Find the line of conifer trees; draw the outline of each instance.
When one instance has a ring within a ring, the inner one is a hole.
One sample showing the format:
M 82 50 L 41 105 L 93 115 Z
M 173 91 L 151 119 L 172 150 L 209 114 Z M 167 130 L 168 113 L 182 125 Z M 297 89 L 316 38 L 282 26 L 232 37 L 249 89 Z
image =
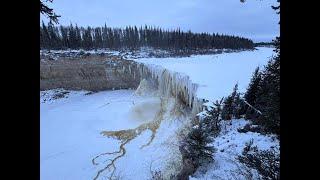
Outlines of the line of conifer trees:
M 173 30 L 164 30 L 160 28 L 145 26 L 143 27 L 129 26 L 125 28 L 113 28 L 105 26 L 93 28 L 89 27 L 85 28 L 71 25 L 67 26 L 55 26 L 51 24 L 45 25 L 42 21 L 42 26 L 40 26 L 40 48 L 43 49 L 98 49 L 102 48 L 119 49 L 136 49 L 142 47 L 150 47 L 171 50 L 189 50 L 214 48 L 219 49 L 225 48 L 232 49 L 250 49 L 254 48 L 254 44 L 252 40 L 241 37 L 225 35 L 204 33 L 193 33 L 190 31 L 184 32 L 179 29 Z

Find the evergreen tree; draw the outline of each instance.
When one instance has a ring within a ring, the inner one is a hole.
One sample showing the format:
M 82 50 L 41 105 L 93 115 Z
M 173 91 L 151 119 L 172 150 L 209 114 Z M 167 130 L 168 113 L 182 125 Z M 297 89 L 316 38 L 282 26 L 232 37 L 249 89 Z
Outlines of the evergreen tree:
M 243 106 L 244 106 L 242 102 L 242 99 L 240 98 L 240 94 L 238 91 L 235 95 L 232 106 L 233 111 L 232 116 L 232 117 L 236 119 L 240 119 L 243 112 L 242 109 L 243 111 Z
M 214 137 L 218 135 L 221 129 L 220 127 L 221 115 L 223 98 L 219 101 L 217 100 L 214 104 L 213 102 L 213 106 L 210 106 L 210 110 L 207 110 L 206 113 L 207 114 L 201 122 L 202 126 L 208 135 L 208 136 L 212 136 Z
M 278 134 L 280 134 L 280 58 L 275 57 L 270 60 L 268 64 L 262 74 L 261 88 L 259 89 L 256 101 L 256 108 L 260 110 L 262 114 L 255 121 L 259 123 L 265 127 L 266 131 Z
M 91 29 L 92 31 L 91 27 L 86 27 L 88 28 L 84 30 L 83 39 L 83 47 L 88 50 L 93 48 L 93 40 L 91 32 Z
M 75 31 L 75 45 L 76 49 L 80 49 L 82 46 L 81 47 L 82 42 L 81 31 L 76 24 Z
M 165 31 L 158 27 L 150 27 L 146 26 L 140 28 L 129 26 L 124 29 L 115 28 L 101 27 L 91 28 L 75 27 L 71 24 L 66 27 L 62 26 L 58 29 L 51 24 L 46 27 L 43 23 L 40 29 L 40 44 L 41 48 L 60 49 L 68 48 L 75 49 L 83 48 L 87 49 L 110 48 L 119 50 L 123 48 L 136 49 L 144 46 L 169 50 L 173 50 L 177 52 L 187 52 L 191 50 L 202 49 L 222 48 L 239 49 L 251 49 L 255 46 L 251 40 L 235 36 L 231 36 L 215 34 L 202 33 L 182 32 L 179 28 L 171 31 L 167 30 Z M 48 32 L 49 35 L 45 34 Z
M 257 92 L 259 88 L 259 86 L 261 79 L 261 73 L 259 71 L 259 67 L 257 67 L 254 72 L 248 87 L 246 92 L 244 96 L 245 100 L 250 104 L 254 106 L 257 96 Z
M 246 92 L 245 93 L 244 98 L 248 103 L 254 107 L 256 106 L 256 101 L 258 94 L 257 94 L 259 90 L 261 81 L 261 74 L 259 71 L 259 67 L 257 67 L 254 72 L 248 87 Z M 249 107 L 247 107 L 246 115 L 246 119 L 251 119 L 255 117 L 253 116 L 257 116 L 256 111 L 253 109 Z
M 62 41 L 62 48 L 70 48 L 69 43 L 68 33 L 68 29 L 62 26 L 60 26 L 61 37 Z
M 51 49 L 50 44 L 50 38 L 47 27 L 46 26 L 42 20 L 42 27 L 40 27 L 40 47 L 44 49 Z
M 221 113 L 222 119 L 227 120 L 233 119 L 231 118 L 237 119 L 242 118 L 246 111 L 246 106 L 244 101 L 242 97 L 240 96 L 240 92 L 238 92 L 238 84 L 236 84 L 233 89 L 233 91 L 231 95 L 230 95 L 225 99 L 223 103 L 223 107 Z
M 51 24 L 49 24 L 48 27 L 49 43 L 49 48 L 56 49 L 61 48 L 62 43 L 60 43 L 61 41 L 58 29 Z
M 222 119 L 225 120 L 230 120 L 232 117 L 233 110 L 232 107 L 233 98 L 230 96 L 228 96 L 224 101 L 223 105 L 222 114 Z
M 75 49 L 79 48 L 77 46 L 77 40 L 76 31 L 72 24 L 71 24 L 69 28 L 69 37 L 70 47 L 71 49 Z
M 108 30 L 106 25 L 106 23 L 102 29 L 102 48 L 107 48 L 108 47 L 108 43 L 109 37 Z
M 206 163 L 213 161 L 213 153 L 215 152 L 215 148 L 208 144 L 212 143 L 213 139 L 209 136 L 208 135 L 203 127 L 201 127 L 201 123 L 198 127 L 193 127 L 191 131 L 188 134 L 186 138 L 182 144 L 183 144 L 183 149 L 180 150 L 183 152 L 184 159 L 190 159 L 193 163 L 194 167 L 198 168 L 201 164 Z
M 44 0 L 40 0 L 40 13 L 48 17 L 50 21 L 50 24 L 53 24 L 53 22 L 56 23 L 58 23 L 58 18 L 61 17 L 61 16 L 54 13 L 53 9 L 48 7 L 43 1 Z M 49 1 L 51 3 L 54 1 L 52 0 L 46 0 L 47 3 Z
M 94 29 L 94 36 L 93 38 L 94 42 L 94 46 L 96 49 L 104 47 L 103 46 L 102 42 L 103 44 L 102 35 L 101 28 L 98 27 Z
M 235 100 L 238 95 L 238 85 L 237 83 L 233 89 L 233 90 L 232 94 L 227 97 L 224 102 L 222 112 L 222 119 L 227 120 L 229 120 L 233 118 L 236 113 L 235 108 L 236 110 L 237 105 Z

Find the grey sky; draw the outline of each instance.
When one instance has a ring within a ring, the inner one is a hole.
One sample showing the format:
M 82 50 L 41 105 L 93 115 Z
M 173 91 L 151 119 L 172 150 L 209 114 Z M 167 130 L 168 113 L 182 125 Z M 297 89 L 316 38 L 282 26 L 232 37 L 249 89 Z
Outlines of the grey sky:
M 276 0 L 247 0 L 246 3 L 240 3 L 240 0 L 54 0 L 53 4 L 48 4 L 58 14 L 62 16 L 59 20 L 60 24 L 68 26 L 71 22 L 80 26 L 102 26 L 105 22 L 107 26 L 116 27 L 123 27 L 129 25 L 152 25 L 170 29 L 179 27 L 185 31 L 190 30 L 194 32 L 215 32 L 226 34 L 243 36 L 258 41 L 269 41 L 279 34 L 278 15 L 272 10 L 271 5 L 276 5 Z M 41 16 L 41 20 L 49 21 Z

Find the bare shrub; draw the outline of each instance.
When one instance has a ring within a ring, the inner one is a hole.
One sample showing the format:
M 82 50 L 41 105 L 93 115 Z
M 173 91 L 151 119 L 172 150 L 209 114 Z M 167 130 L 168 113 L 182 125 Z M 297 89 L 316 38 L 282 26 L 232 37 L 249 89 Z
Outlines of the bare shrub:
M 151 180 L 164 180 L 163 176 L 161 172 L 162 171 L 151 171 Z
M 261 176 L 263 180 L 276 180 L 280 179 L 280 157 L 278 153 L 273 149 L 269 150 L 258 150 L 257 146 L 253 146 L 253 141 L 251 140 L 250 142 L 246 144 L 245 148 L 243 150 L 242 155 L 241 155 L 236 158 L 240 161 L 239 162 L 243 164 L 247 167 L 251 169 L 255 169 Z

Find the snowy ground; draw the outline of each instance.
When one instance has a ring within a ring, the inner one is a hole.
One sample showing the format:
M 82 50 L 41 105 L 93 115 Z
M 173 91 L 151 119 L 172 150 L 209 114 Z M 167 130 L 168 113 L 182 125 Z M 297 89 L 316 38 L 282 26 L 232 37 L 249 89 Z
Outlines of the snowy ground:
M 175 170 L 175 163 L 179 164 L 179 158 L 178 154 L 176 130 L 183 126 L 186 123 L 182 116 L 176 116 L 171 112 L 174 108 L 174 99 L 169 99 L 160 105 L 160 98 L 155 96 L 149 97 L 135 95 L 133 90 L 128 90 L 106 91 L 97 93 L 89 94 L 85 91 L 71 91 L 68 93 L 62 89 L 40 92 L 41 99 L 40 100 L 41 125 L 40 130 L 40 154 L 41 176 L 41 180 L 51 180 L 64 179 L 71 180 L 75 179 L 79 180 L 84 179 L 108 179 L 115 168 L 114 177 L 120 177 L 123 179 L 148 179 L 151 175 L 150 171 L 159 170 L 169 172 Z M 126 143 L 123 141 L 101 135 L 102 131 L 112 131 L 133 129 L 152 121 L 157 117 L 160 110 L 164 111 L 161 116 L 163 121 L 156 130 L 154 139 L 151 140 L 152 134 L 154 129 L 148 128 L 142 130 Z M 112 160 L 121 153 L 109 154 L 103 154 L 118 151 L 121 144 L 124 144 L 125 151 L 123 156 L 116 160 L 113 167 L 105 169 Z M 65 96 L 58 96 L 65 93 Z
M 268 136 L 257 133 L 250 132 L 244 133 L 240 133 L 236 130 L 243 127 L 250 122 L 246 120 L 242 119 L 237 119 L 232 121 L 232 125 L 229 124 L 229 122 L 224 122 L 222 131 L 218 137 L 214 141 L 213 145 L 217 150 L 214 156 L 214 162 L 205 168 L 200 168 L 194 175 L 194 177 L 190 177 L 190 180 L 198 180 L 217 179 L 230 180 L 243 179 L 247 179 L 240 173 L 243 173 L 244 168 L 236 159 L 237 156 L 241 154 L 246 143 L 253 139 L 253 146 L 257 146 L 259 150 L 267 150 L 273 148 L 279 153 L 280 151 L 280 147 L 279 140 L 274 136 L 270 135 Z
M 193 83 L 197 83 L 199 86 L 197 94 L 198 98 L 203 98 L 212 101 L 214 101 L 230 94 L 235 84 L 239 82 L 239 91 L 244 92 L 248 85 L 252 74 L 257 66 L 261 67 L 266 64 L 269 59 L 273 54 L 273 48 L 259 47 L 258 50 L 252 51 L 245 51 L 234 53 L 226 53 L 215 55 L 198 55 L 182 58 L 143 58 L 134 60 L 145 64 L 157 65 L 175 72 L 179 72 L 188 75 Z
M 173 57 L 186 56 L 190 56 L 190 54 L 218 54 L 228 52 L 236 52 L 241 51 L 243 50 L 221 49 L 211 49 L 201 50 L 201 49 L 188 52 L 183 52 L 185 53 L 179 52 L 182 54 L 177 54 L 177 52 L 173 51 L 166 50 L 147 47 L 142 47 L 139 49 L 134 50 L 128 49 L 117 50 L 107 49 L 85 50 L 82 49 L 76 50 L 69 49 L 65 50 L 40 50 L 40 55 L 45 56 L 49 56 L 51 60 L 56 60 L 60 57 L 70 57 L 68 58 L 74 57 L 72 58 L 80 57 L 91 54 L 100 55 L 108 55 L 121 57 L 125 59 L 133 59 L 148 58 L 152 57 L 156 58 L 163 57 Z

